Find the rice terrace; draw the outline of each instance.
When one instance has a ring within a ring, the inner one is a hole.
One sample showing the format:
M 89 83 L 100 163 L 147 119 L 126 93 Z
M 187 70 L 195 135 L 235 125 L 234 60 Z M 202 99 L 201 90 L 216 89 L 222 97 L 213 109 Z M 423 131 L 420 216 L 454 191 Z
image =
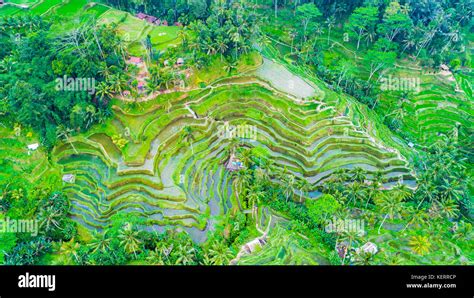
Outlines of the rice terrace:
M 141 0 L 0 0 L 0 263 L 8 265 L 440 265 L 473 265 L 473 143 L 473 1 L 464 0 L 430 1 L 189 0 L 163 1 Z M 21 220 L 38 223 L 38 233 L 14 228 L 10 223 Z

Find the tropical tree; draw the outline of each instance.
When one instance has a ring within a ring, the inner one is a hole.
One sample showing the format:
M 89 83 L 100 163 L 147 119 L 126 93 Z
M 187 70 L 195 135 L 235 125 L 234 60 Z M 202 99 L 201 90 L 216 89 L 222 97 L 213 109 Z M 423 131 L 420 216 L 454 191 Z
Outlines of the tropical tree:
M 113 88 L 106 82 L 100 82 L 96 87 L 96 94 L 103 102 L 104 98 L 111 98 L 113 95 Z
M 64 261 L 66 264 L 70 264 L 74 262 L 79 262 L 79 258 L 78 253 L 80 247 L 80 243 L 76 242 L 74 238 L 71 238 L 71 240 L 66 242 L 62 242 L 59 250 L 60 254 L 64 257 Z
M 77 155 L 78 153 L 78 152 L 71 141 L 70 140 L 70 136 L 73 131 L 73 130 L 69 128 L 62 124 L 58 126 L 56 130 L 57 138 L 62 139 L 69 143 L 75 152 Z
M 366 177 L 366 172 L 363 168 L 359 167 L 356 167 L 350 171 L 350 174 L 352 174 L 352 180 L 357 182 L 362 183 L 365 181 Z
M 298 21 L 302 24 L 303 30 L 303 40 L 306 41 L 307 39 L 307 35 L 308 29 L 314 27 L 314 24 L 315 26 L 317 20 L 322 14 L 314 3 L 307 3 L 297 7 L 296 12 L 296 17 Z
M 111 242 L 112 239 L 108 236 L 106 232 L 103 233 L 93 232 L 93 238 L 89 244 L 90 248 L 92 249 L 92 253 L 98 252 L 99 251 L 106 252 L 111 249 L 110 248 Z
M 400 215 L 400 214 L 403 209 L 403 197 L 399 195 L 383 194 L 382 192 L 377 199 L 376 197 L 376 202 L 381 212 L 385 214 L 381 223 L 378 229 L 378 233 L 380 234 L 380 230 L 384 223 L 387 218 L 392 219 Z
M 192 154 L 194 154 L 193 143 L 194 140 L 193 131 L 192 127 L 188 126 L 185 126 L 181 135 L 181 140 L 184 141 L 185 144 L 189 144 L 191 146 Z
M 246 169 L 240 169 L 240 170 L 233 172 L 234 179 L 233 182 L 236 195 L 237 201 L 240 202 L 239 197 L 244 191 L 248 186 L 252 176 L 251 176 L 249 171 Z
M 428 238 L 428 236 L 424 236 L 418 235 L 412 237 L 409 241 L 409 244 L 411 248 L 416 254 L 423 255 L 429 252 L 430 251 L 431 243 Z
M 303 178 L 304 179 L 299 179 L 297 182 L 297 187 L 300 193 L 299 200 L 301 204 L 303 196 L 303 195 L 307 196 L 308 191 L 310 191 L 312 186 L 307 180 Z
M 378 20 L 378 11 L 377 7 L 366 6 L 356 8 L 352 14 L 349 19 L 349 24 L 348 22 L 349 27 L 357 36 L 357 51 L 359 48 L 361 39 L 364 34 L 369 34 L 374 32 L 376 24 Z
M 255 217 L 256 222 L 258 219 L 258 206 L 262 197 L 264 196 L 264 192 L 261 189 L 259 185 L 255 184 L 253 184 L 249 189 L 247 194 L 247 198 L 252 210 L 252 217 Z
M 232 252 L 227 245 L 225 241 L 221 241 L 215 240 L 211 245 L 208 251 L 208 255 L 210 263 L 213 265 L 228 265 L 233 256 Z
M 335 21 L 336 21 L 334 16 L 331 16 L 326 19 L 325 23 L 328 29 L 328 35 L 327 42 L 329 45 L 331 30 L 334 26 L 335 25 Z
M 162 253 L 158 250 L 160 249 L 156 249 L 152 251 L 147 255 L 146 259 L 149 264 L 158 265 L 165 265 L 165 261 L 163 259 Z
M 286 174 L 283 178 L 284 179 L 283 182 L 284 183 L 283 188 L 283 192 L 287 201 L 289 200 L 290 196 L 294 194 L 296 184 L 296 180 L 294 175 L 290 174 Z
M 118 237 L 120 241 L 120 243 L 125 249 L 128 253 L 132 253 L 136 258 L 136 253 L 141 250 L 140 249 L 141 242 L 138 238 L 138 231 L 134 230 L 130 224 L 127 224 L 120 232 Z

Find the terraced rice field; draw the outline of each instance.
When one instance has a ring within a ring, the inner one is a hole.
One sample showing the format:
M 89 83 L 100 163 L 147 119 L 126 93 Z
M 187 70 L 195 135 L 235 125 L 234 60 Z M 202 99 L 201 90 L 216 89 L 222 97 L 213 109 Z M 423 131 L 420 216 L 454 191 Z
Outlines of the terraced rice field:
M 72 215 L 78 222 L 92 229 L 101 229 L 107 225 L 111 216 L 120 211 L 134 213 L 145 218 L 147 222 L 147 228 L 160 230 L 170 226 L 178 226 L 188 231 L 196 242 L 205 241 L 207 230 L 213 228 L 213 217 L 223 214 L 229 209 L 238 207 L 233 189 L 231 173 L 225 169 L 224 163 L 228 158 L 232 140 L 223 138 L 218 133 L 218 127 L 225 123 L 254 125 L 258 132 L 256 140 L 240 139 L 243 145 L 251 148 L 258 147 L 258 152 L 274 161 L 275 165 L 299 177 L 304 177 L 316 188 L 338 169 L 362 167 L 370 173 L 382 169 L 386 175 L 388 186 L 402 179 L 408 184 L 413 184 L 413 176 L 404 159 L 394 150 L 388 150 L 375 143 L 369 135 L 358 128 L 348 116 L 341 116 L 333 107 L 317 100 L 306 102 L 295 99 L 296 95 L 277 90 L 272 85 L 256 76 L 250 75 L 226 79 L 206 88 L 163 95 L 132 110 L 124 102 L 116 101 L 113 107 L 116 117 L 104 126 L 92 130 L 89 135 L 72 139 L 54 150 L 53 159 L 62 169 L 63 174 L 70 173 L 76 175 L 76 182 L 66 187 L 73 203 Z M 127 145 L 121 150 L 112 141 L 112 136 L 126 133 L 130 132 Z M 188 143 L 182 142 L 184 127 L 192 128 L 192 141 Z M 333 99 L 330 94 L 326 99 L 330 103 Z
M 64 1 L 62 5 L 58 7 L 55 11 L 58 14 L 62 16 L 67 16 L 65 17 L 73 16 L 77 14 L 82 11 L 83 11 L 84 7 L 89 1 L 87 0 L 73 0 L 75 1 L 69 0 L 71 1 Z
M 7 2 L 12 3 L 25 7 L 29 7 L 39 2 L 38 0 L 10 0 Z
M 421 91 L 417 93 L 411 93 L 408 97 L 408 101 L 403 104 L 403 108 L 405 113 L 403 120 L 404 125 L 403 129 L 412 137 L 414 142 L 420 145 L 428 146 L 437 141 L 441 135 L 456 133 L 457 132 L 461 138 L 461 131 L 466 137 L 473 133 L 471 124 L 474 116 L 473 111 L 473 99 L 467 90 L 468 86 L 464 86 L 465 91 L 458 76 L 455 81 L 453 75 L 451 78 L 440 75 L 425 75 L 415 74 L 421 77 Z M 389 94 L 388 98 L 395 96 L 402 96 L 398 93 L 393 94 Z M 454 91 L 456 87 L 457 80 L 459 87 L 459 91 Z
M 113 9 L 110 9 L 101 15 L 100 14 L 99 23 L 109 24 L 114 23 L 118 24 L 118 30 L 125 39 L 130 42 L 129 50 L 132 55 L 140 56 L 144 51 L 141 41 L 149 34 L 153 45 L 154 46 L 162 50 L 176 42 L 179 28 L 175 26 L 155 26 L 137 18 L 131 14 Z
M 44 0 L 42 1 L 36 5 L 30 8 L 29 12 L 34 15 L 42 15 L 48 12 L 49 12 L 55 7 L 59 5 L 64 1 L 62 0 Z
M 16 6 L 10 5 L 5 5 L 1 7 L 0 8 L 0 17 L 7 16 L 12 16 L 19 13 L 23 11 L 24 10 Z

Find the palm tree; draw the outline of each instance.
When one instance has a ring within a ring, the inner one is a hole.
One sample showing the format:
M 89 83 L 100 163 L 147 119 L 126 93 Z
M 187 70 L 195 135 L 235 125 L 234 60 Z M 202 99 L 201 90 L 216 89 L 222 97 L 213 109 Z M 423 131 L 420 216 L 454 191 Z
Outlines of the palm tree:
M 96 93 L 102 101 L 105 98 L 109 98 L 113 96 L 113 90 L 111 86 L 107 83 L 105 82 L 101 82 L 97 85 L 96 89 Z
M 249 171 L 245 169 L 241 169 L 241 170 L 233 172 L 234 180 L 233 179 L 234 188 L 236 192 L 236 198 L 238 203 L 240 204 L 240 201 L 239 196 L 248 185 L 251 178 Z
M 92 253 L 94 253 L 98 251 L 106 252 L 106 251 L 110 250 L 110 244 L 112 239 L 108 237 L 106 232 L 103 233 L 93 232 L 93 238 L 89 245 L 92 249 Z
M 147 93 L 151 95 L 155 93 L 159 90 L 159 88 L 158 84 L 155 83 L 155 81 L 148 79 L 146 79 L 146 85 Z
M 192 127 L 188 126 L 185 126 L 183 130 L 183 132 L 181 136 L 181 140 L 185 142 L 186 144 L 190 144 L 192 152 L 193 156 L 194 155 L 193 144 L 194 137 L 193 135 L 193 131 Z
M 260 202 L 260 199 L 263 197 L 264 193 L 260 188 L 258 185 L 254 184 L 249 189 L 247 196 L 248 201 L 251 206 L 252 212 L 252 217 L 255 217 L 256 222 L 258 219 L 258 206 Z
M 164 265 L 165 263 L 162 256 L 162 253 L 156 247 L 156 249 L 150 252 L 146 258 L 149 264 L 158 265 Z
M 254 172 L 256 180 L 256 182 L 260 185 L 266 185 L 270 178 L 269 172 L 266 168 L 262 167 L 257 167 Z
M 393 190 L 395 193 L 395 195 L 399 197 L 400 201 L 403 201 L 411 197 L 412 195 L 412 191 L 404 184 L 399 182 L 393 189 Z
M 312 185 L 305 179 L 303 178 L 298 180 L 297 185 L 298 188 L 300 193 L 300 204 L 302 201 L 302 196 L 304 195 L 306 196 L 308 192 L 311 189 Z
M 110 87 L 113 93 L 118 93 L 122 95 L 122 93 L 124 90 L 127 82 L 123 75 L 117 74 L 115 74 L 111 76 L 109 81 Z
M 350 174 L 352 174 L 352 180 L 357 182 L 362 183 L 365 181 L 366 177 L 366 172 L 363 168 L 359 167 L 356 167 L 350 171 Z
M 141 242 L 138 238 L 138 231 L 133 230 L 132 226 L 128 224 L 120 231 L 118 238 L 120 239 L 120 243 L 125 249 L 128 253 L 133 253 L 136 258 L 136 252 L 140 250 L 140 246 Z
M 366 192 L 365 190 L 359 182 L 354 182 L 348 186 L 344 191 L 344 195 L 348 197 L 349 199 L 348 206 L 353 201 L 357 202 L 362 201 L 363 198 Z
M 75 152 L 77 155 L 78 153 L 78 152 L 71 141 L 70 140 L 70 136 L 73 131 L 73 130 L 69 128 L 62 124 L 61 124 L 57 127 L 56 131 L 57 137 L 60 139 L 62 139 L 69 143 Z
M 216 239 L 210 247 L 208 252 L 209 258 L 210 263 L 214 265 L 228 265 L 233 256 L 232 251 L 229 249 L 224 241 L 217 241 Z
M 59 250 L 61 254 L 65 257 L 65 263 L 68 264 L 73 263 L 75 260 L 76 264 L 79 260 L 79 257 L 77 252 L 80 247 L 80 243 L 76 242 L 74 238 L 71 239 L 71 240 L 67 242 L 63 242 Z
M 348 180 L 349 180 L 349 176 L 346 169 L 340 168 L 334 172 L 335 180 L 337 182 L 342 183 Z
M 410 225 L 417 225 L 421 226 L 425 224 L 429 224 L 429 218 L 428 213 L 424 210 L 419 210 L 418 208 L 408 207 L 407 212 L 410 217 L 410 219 L 402 231 L 405 231 L 408 227 Z
M 194 248 L 190 245 L 186 243 L 179 244 L 174 252 L 177 256 L 176 260 L 175 265 L 191 265 L 195 263 L 195 256 L 196 252 Z
M 327 38 L 328 45 L 329 45 L 331 29 L 333 28 L 335 23 L 335 19 L 334 16 L 331 16 L 327 18 L 325 22 L 328 28 L 328 40 Z
M 60 226 L 60 221 L 62 217 L 62 215 L 59 211 L 55 210 L 53 206 L 50 206 L 45 209 L 41 209 L 41 210 L 38 216 L 41 221 L 40 222 L 40 226 L 44 231 L 46 233 L 53 231 L 56 227 L 58 229 L 62 229 Z
M 442 199 L 438 201 L 437 200 L 436 204 L 440 214 L 441 215 L 449 219 L 456 218 L 459 214 L 459 208 L 457 203 L 452 199 Z
M 431 245 L 431 244 L 427 236 L 415 235 L 417 236 L 414 236 L 410 239 L 409 244 L 414 252 L 420 255 L 423 255 L 429 252 Z
M 283 180 L 284 186 L 284 190 L 283 192 L 286 198 L 287 203 L 289 198 L 293 193 L 294 195 L 294 192 L 296 184 L 296 180 L 294 175 L 290 174 L 286 174 L 283 178 L 285 179 Z
M 241 147 L 237 152 L 238 157 L 243 164 L 248 168 L 251 166 L 252 162 L 252 152 L 250 149 L 243 147 Z
M 227 62 L 224 66 L 223 68 L 227 73 L 229 75 L 235 70 L 237 69 L 237 63 L 234 61 L 227 61 Z
M 98 65 L 100 66 L 100 70 L 97 72 L 100 74 L 107 80 L 109 79 L 112 74 L 112 67 L 108 65 L 107 64 L 106 62 L 102 62 Z
M 218 37 L 215 42 L 215 46 L 217 50 L 220 54 L 221 58 L 221 61 L 223 61 L 223 54 L 227 51 L 228 47 L 227 43 L 225 42 L 227 41 L 220 37 Z
M 425 174 L 420 177 L 417 181 L 418 187 L 416 191 L 416 197 L 421 199 L 417 207 L 417 208 L 421 208 L 420 207 L 425 200 L 428 199 L 428 202 L 432 202 L 437 196 L 438 195 L 438 191 L 436 185 L 432 183 L 431 179 L 432 179 L 430 175 Z
M 180 30 L 177 35 L 180 40 L 181 40 L 183 48 L 186 48 L 188 46 L 189 36 L 189 35 L 187 31 L 185 27 L 184 29 Z
M 385 253 L 385 260 L 384 264 L 389 265 L 401 265 L 403 264 L 403 260 L 401 256 L 400 257 L 400 253 L 396 252 L 397 253 Z
M 459 182 L 459 180 L 455 180 L 451 181 L 447 179 L 443 179 L 444 181 L 443 186 L 442 184 L 440 193 L 444 199 L 448 200 L 452 200 L 457 202 L 461 201 L 463 193 L 462 188 L 462 187 Z
M 402 196 L 396 195 L 395 196 L 391 195 L 385 195 L 382 192 L 378 198 L 376 198 L 376 204 L 380 207 L 380 211 L 385 214 L 385 215 L 378 229 L 378 233 L 380 234 L 380 230 L 382 226 L 387 218 L 388 216 L 391 220 L 392 219 L 397 216 L 399 216 L 400 213 L 403 209 Z
M 353 244 L 358 244 L 360 240 L 360 231 L 359 231 L 355 229 L 347 229 L 349 230 L 344 230 L 340 236 L 339 237 L 338 241 L 336 241 L 336 247 L 338 242 L 346 242 L 348 243 L 347 250 L 348 252 L 353 246 Z M 342 261 L 342 264 L 344 264 L 345 260 L 347 253 Z
M 193 41 L 188 44 L 188 48 L 192 51 L 193 55 L 194 60 L 196 57 L 196 52 L 201 49 L 202 45 L 197 41 Z

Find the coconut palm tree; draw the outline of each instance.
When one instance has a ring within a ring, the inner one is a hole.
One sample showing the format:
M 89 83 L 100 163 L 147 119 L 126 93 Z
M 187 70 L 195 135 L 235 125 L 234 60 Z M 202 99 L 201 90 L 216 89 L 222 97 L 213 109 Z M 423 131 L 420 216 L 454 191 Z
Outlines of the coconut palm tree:
M 287 174 L 283 176 L 283 181 L 284 185 L 283 192 L 285 196 L 287 202 L 292 194 L 294 194 L 294 192 L 296 184 L 296 180 L 294 175 L 290 174 Z
M 398 216 L 403 209 L 403 205 L 402 196 L 398 195 L 388 195 L 381 193 L 377 199 L 376 197 L 376 203 L 379 207 L 381 212 L 386 214 L 385 215 L 378 229 L 378 233 L 380 234 L 380 230 L 388 216 L 391 219 Z
M 349 205 L 350 205 L 352 201 L 357 202 L 361 201 L 364 197 L 366 192 L 365 190 L 359 182 L 353 182 L 353 183 L 348 186 L 348 187 L 344 189 L 344 195 L 349 199 L 348 204 Z
M 340 183 L 344 183 L 345 181 L 349 180 L 349 174 L 348 174 L 346 169 L 340 168 L 339 169 L 335 171 L 333 175 L 335 176 L 335 181 Z
M 208 254 L 209 260 L 211 264 L 216 265 L 228 265 L 233 256 L 232 251 L 229 249 L 224 241 L 219 241 L 215 240 L 212 244 L 209 249 Z
M 102 75 L 102 77 L 106 79 L 107 80 L 111 77 L 112 73 L 112 66 L 107 65 L 107 63 L 106 62 L 102 62 L 99 64 L 100 68 L 98 72 L 98 73 Z
M 459 215 L 459 208 L 457 203 L 452 199 L 443 199 L 436 201 L 437 209 L 438 210 L 439 210 L 440 215 L 445 217 L 446 218 L 450 219 L 455 218 Z
M 351 177 L 353 181 L 358 181 L 356 182 L 362 183 L 365 181 L 366 177 L 366 172 L 363 168 L 359 167 L 356 167 L 350 171 L 350 174 L 353 176 Z
M 311 190 L 312 185 L 305 179 L 303 178 L 297 181 L 297 186 L 299 190 L 300 193 L 299 200 L 301 204 L 302 200 L 303 195 L 307 196 L 308 191 Z
M 138 238 L 138 232 L 133 229 L 131 225 L 127 224 L 120 232 L 118 237 L 120 241 L 120 243 L 125 249 L 128 253 L 133 253 L 136 258 L 136 254 L 140 249 L 141 242 Z
M 400 201 L 403 201 L 409 199 L 412 195 L 412 191 L 404 184 L 399 182 L 393 189 L 393 191 L 395 194 L 395 195 L 399 197 Z
M 109 98 L 113 96 L 113 90 L 111 86 L 107 83 L 105 82 L 101 82 L 97 85 L 96 90 L 96 95 L 103 101 L 104 98 Z
M 79 258 L 78 253 L 77 253 L 80 247 L 80 243 L 76 242 L 74 238 L 73 237 L 70 241 L 66 242 L 62 242 L 62 243 L 59 250 L 61 255 L 64 256 L 64 260 L 66 264 L 70 264 L 74 262 L 79 262 Z
M 339 236 L 337 241 L 336 242 L 336 247 L 338 242 L 346 242 L 347 244 L 347 251 L 349 252 L 351 248 L 352 248 L 354 244 L 359 244 L 360 242 L 360 231 L 359 231 L 355 229 L 350 229 L 346 230 L 346 228 Z M 347 253 L 342 260 L 342 264 L 344 264 Z
M 440 187 L 441 189 L 440 193 L 443 199 L 450 200 L 454 200 L 452 201 L 458 202 L 462 200 L 463 193 L 461 184 L 460 184 L 459 180 L 453 180 L 443 179 L 444 184 Z
M 417 236 L 413 236 L 409 241 L 409 244 L 411 248 L 416 254 L 423 255 L 429 252 L 431 245 L 431 244 L 427 236 L 415 235 Z
M 241 193 L 242 194 L 245 188 L 248 187 L 251 176 L 248 170 L 246 169 L 241 169 L 238 171 L 234 171 L 233 174 L 234 178 L 233 182 L 236 195 L 237 203 L 238 201 L 240 205 L 240 201 L 239 197 Z
M 408 207 L 406 211 L 410 219 L 402 231 L 405 231 L 408 227 L 410 225 L 415 225 L 422 226 L 426 224 L 430 225 L 429 224 L 429 218 L 428 214 L 425 210 L 421 210 L 417 208 L 409 207 Z
M 329 45 L 331 30 L 334 26 L 335 24 L 335 20 L 334 16 L 331 16 L 326 19 L 325 24 L 327 25 L 328 29 L 328 37 L 327 41 L 328 45 Z
M 185 126 L 182 133 L 181 137 L 182 138 L 180 139 L 191 146 L 192 154 L 194 154 L 193 143 L 194 140 L 193 131 L 192 127 L 188 126 Z
M 401 257 L 399 252 L 395 252 L 397 253 L 386 253 L 384 258 L 385 260 L 384 264 L 387 265 L 402 265 L 403 263 L 403 258 Z
M 106 251 L 110 250 L 111 238 L 109 238 L 106 232 L 103 233 L 93 232 L 93 238 L 89 245 L 92 249 L 92 253 L 94 253 L 98 251 L 106 252 Z
M 220 55 L 220 60 L 223 61 L 223 56 L 224 54 L 227 50 L 228 49 L 227 40 L 226 40 L 219 36 L 216 40 L 215 43 L 215 47 L 218 53 L 219 51 Z
M 245 167 L 249 168 L 252 164 L 252 152 L 250 149 L 243 147 L 242 147 L 237 150 L 237 155 L 238 157 Z
M 177 256 L 176 260 L 175 265 L 193 265 L 195 262 L 196 255 L 196 251 L 194 247 L 191 245 L 187 243 L 180 243 L 176 248 L 176 249 L 173 253 Z
M 252 218 L 253 216 L 257 222 L 258 219 L 258 206 L 262 197 L 263 197 L 264 193 L 260 188 L 258 185 L 254 184 L 249 189 L 247 196 L 248 201 L 251 206 L 252 214 Z
M 55 229 L 62 229 L 60 226 L 60 221 L 63 215 L 52 206 L 51 206 L 44 209 L 41 209 L 39 214 L 38 217 L 40 221 L 39 225 L 42 230 L 46 233 L 48 233 L 54 230 Z
M 73 130 L 69 128 L 62 124 L 61 124 L 57 127 L 56 132 L 56 134 L 59 139 L 62 139 L 69 143 L 75 152 L 77 155 L 78 153 L 78 152 L 71 141 L 70 140 L 70 136 L 73 131 Z
M 158 248 L 154 249 L 156 250 L 151 251 L 148 255 L 146 259 L 149 264 L 158 265 L 165 265 L 165 260 L 164 262 L 162 254 Z
M 224 66 L 223 68 L 227 73 L 228 75 L 232 74 L 233 71 L 237 69 L 237 63 L 234 61 L 227 61 Z
M 154 80 L 146 79 L 146 87 L 147 93 L 151 95 L 156 93 L 159 89 L 159 85 L 155 83 L 155 81 Z

